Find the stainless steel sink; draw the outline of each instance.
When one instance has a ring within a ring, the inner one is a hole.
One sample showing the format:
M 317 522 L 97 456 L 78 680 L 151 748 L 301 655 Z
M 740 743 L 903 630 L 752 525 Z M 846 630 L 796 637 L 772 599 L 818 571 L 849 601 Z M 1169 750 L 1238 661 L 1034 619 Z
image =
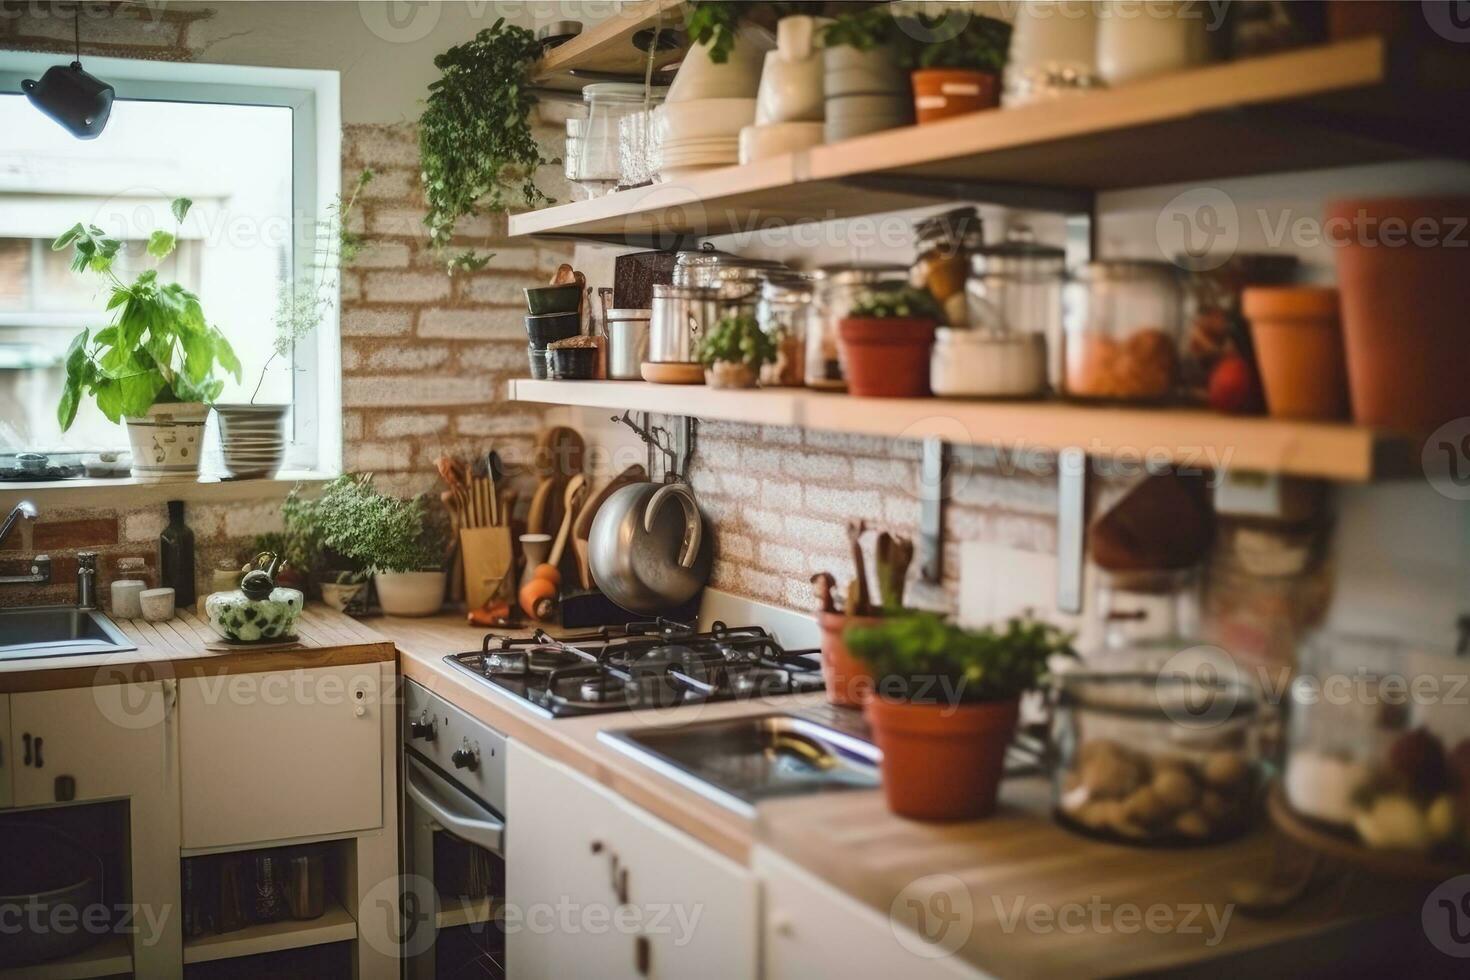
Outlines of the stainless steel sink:
M 20 607 L 0 610 L 0 659 L 24 659 L 111 653 L 138 649 L 115 624 L 100 612 L 69 607 Z
M 882 753 L 866 739 L 860 719 L 849 723 L 833 719 L 833 725 L 794 713 L 775 713 L 766 715 L 652 728 L 609 730 L 598 733 L 601 740 L 706 797 L 744 815 L 753 816 L 755 804 L 763 800 L 803 794 L 875 788 L 879 785 L 878 764 Z

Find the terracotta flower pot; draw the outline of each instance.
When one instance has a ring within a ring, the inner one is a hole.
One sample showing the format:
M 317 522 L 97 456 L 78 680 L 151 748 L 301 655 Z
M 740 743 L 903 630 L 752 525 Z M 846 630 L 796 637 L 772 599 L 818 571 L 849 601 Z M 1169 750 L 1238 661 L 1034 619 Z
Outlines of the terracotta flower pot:
M 1470 213 L 1470 197 L 1345 200 L 1332 203 L 1327 210 L 1326 236 L 1335 256 L 1353 414 L 1359 423 L 1419 433 L 1428 432 L 1449 420 L 1470 415 L 1470 386 L 1464 383 L 1465 364 L 1470 363 L 1470 331 L 1465 328 L 1470 302 L 1470 250 L 1463 218 Z
M 1245 290 L 1242 297 L 1243 312 L 1251 324 L 1252 337 L 1270 414 L 1277 417 L 1307 419 L 1341 419 L 1347 416 L 1349 403 L 1337 290 L 1323 287 L 1294 286 L 1290 287 L 1253 287 Z
M 941 821 L 985 818 L 994 812 L 1006 749 L 1018 721 L 1019 700 L 956 705 L 910 703 L 881 696 L 869 697 L 864 710 L 878 747 L 882 750 L 881 777 L 888 808 L 896 814 L 918 820 Z
M 879 617 L 859 617 L 823 612 L 818 617 L 821 632 L 821 659 L 828 703 L 839 706 L 860 707 L 867 701 L 872 687 L 872 677 L 867 665 L 850 652 L 844 638 L 844 633 L 848 626 L 873 627 L 884 621 Z
M 921 318 L 847 318 L 839 321 L 839 338 L 844 369 L 850 394 L 861 397 L 929 397 L 930 352 L 933 346 L 936 326 L 932 320 Z
M 963 69 L 917 69 L 912 75 L 917 123 L 923 124 L 998 106 L 1000 89 L 998 76 L 993 73 Z

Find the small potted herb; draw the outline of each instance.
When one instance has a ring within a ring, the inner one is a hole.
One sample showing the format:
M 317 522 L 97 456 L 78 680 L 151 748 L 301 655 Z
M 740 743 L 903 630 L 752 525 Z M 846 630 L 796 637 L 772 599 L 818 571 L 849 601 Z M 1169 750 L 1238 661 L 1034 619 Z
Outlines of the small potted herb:
M 974 630 L 957 627 L 930 613 L 887 618 L 876 626 L 849 628 L 846 638 L 849 648 L 871 668 L 875 689 L 865 705 L 865 716 L 882 751 L 881 775 L 888 807 L 898 815 L 921 820 L 981 819 L 994 812 L 1006 749 L 1017 725 L 1020 697 L 1043 683 L 1051 656 L 1072 654 L 1071 637 L 1052 625 L 1029 618 L 1013 618 L 1000 625 Z
M 314 509 L 318 518 L 322 544 L 369 569 L 384 614 L 403 616 L 428 616 L 440 610 L 445 588 L 445 544 L 442 533 L 428 524 L 426 506 L 421 496 L 405 500 L 381 494 L 373 485 L 371 475 L 343 475 L 328 485 Z
M 931 42 L 907 46 L 903 49 L 912 74 L 917 120 L 921 125 L 999 105 L 1001 71 L 1006 63 L 1012 28 L 1008 23 L 984 16 L 975 16 L 959 30 L 951 25 L 947 15 L 919 15 L 913 18 L 918 29 L 913 32 L 916 36 L 933 38 Z
M 762 366 L 775 360 L 777 353 L 775 342 L 762 330 L 755 319 L 747 315 L 725 317 L 704 337 L 700 344 L 699 357 L 705 369 L 706 384 L 716 388 L 750 388 L 756 386 Z
M 838 324 L 840 351 L 850 394 L 862 397 L 923 397 L 929 395 L 930 357 L 937 325 L 945 320 L 941 309 L 927 290 L 903 286 L 880 288 L 864 294 Z
M 78 223 L 55 240 L 53 250 L 73 249 L 72 271 L 99 275 L 110 294 L 106 309 L 115 312 L 113 322 L 94 333 L 86 328 L 72 340 L 65 357 L 66 378 L 56 415 L 63 432 L 73 424 L 83 392 L 93 397 L 99 409 L 113 423 L 125 419 L 133 453 L 132 476 L 146 482 L 197 481 L 205 425 L 211 406 L 225 385 L 217 370 L 241 380 L 241 363 L 221 331 L 207 323 L 198 297 L 177 282 L 159 282 L 156 268 L 144 271 L 128 284 L 112 268 L 123 243 L 96 226 Z M 160 262 L 175 250 L 176 231 L 153 230 L 145 246 L 148 254 Z M 175 222 L 182 223 L 193 202 L 181 197 L 171 202 Z

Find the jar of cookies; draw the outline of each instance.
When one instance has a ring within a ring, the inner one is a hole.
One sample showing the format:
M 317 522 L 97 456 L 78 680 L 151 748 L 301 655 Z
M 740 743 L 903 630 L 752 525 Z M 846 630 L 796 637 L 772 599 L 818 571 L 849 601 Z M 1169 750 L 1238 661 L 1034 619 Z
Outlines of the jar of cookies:
M 1053 726 L 1055 816 L 1059 823 L 1083 835 L 1129 844 L 1167 846 L 1214 843 L 1237 837 L 1254 827 L 1260 810 L 1259 754 L 1256 724 L 1258 701 L 1253 689 L 1207 671 L 1073 672 L 1060 675 L 1055 684 Z
M 1175 268 L 1165 263 L 1134 260 L 1095 261 L 1080 268 L 1065 289 L 1062 393 L 1076 399 L 1131 403 L 1162 403 L 1174 395 L 1179 375 L 1179 339 L 1182 304 L 1180 287 Z

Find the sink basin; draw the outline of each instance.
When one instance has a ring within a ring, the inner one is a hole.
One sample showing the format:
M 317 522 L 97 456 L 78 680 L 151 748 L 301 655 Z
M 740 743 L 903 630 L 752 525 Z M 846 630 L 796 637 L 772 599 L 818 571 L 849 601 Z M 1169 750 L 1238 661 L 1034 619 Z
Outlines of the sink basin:
M 102 612 L 85 611 L 70 607 L 22 607 L 0 610 L 0 659 L 24 659 L 120 652 L 138 649 Z
M 715 802 L 751 817 L 757 802 L 780 797 L 878 787 L 880 751 L 858 732 L 858 720 L 845 724 L 849 732 L 798 714 L 776 713 L 766 715 L 663 727 L 601 731 L 599 739 Z

